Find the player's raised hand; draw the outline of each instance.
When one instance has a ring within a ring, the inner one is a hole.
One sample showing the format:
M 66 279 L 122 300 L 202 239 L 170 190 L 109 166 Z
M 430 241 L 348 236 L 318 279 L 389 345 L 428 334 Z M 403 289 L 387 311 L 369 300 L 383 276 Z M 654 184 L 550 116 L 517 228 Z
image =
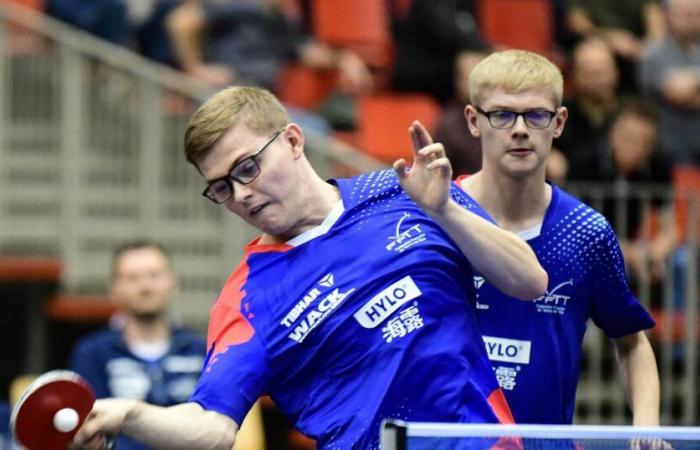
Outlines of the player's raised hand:
M 104 399 L 96 401 L 91 412 L 76 435 L 70 447 L 71 449 L 88 450 L 103 450 L 111 447 L 109 437 L 117 435 L 120 431 L 126 419 L 127 415 L 133 406 L 135 400 L 121 399 Z
M 393 165 L 402 186 L 410 197 L 429 214 L 439 214 L 449 201 L 449 193 L 452 174 L 451 164 L 446 156 L 443 145 L 439 143 L 433 143 L 432 138 L 423 125 L 416 119 L 408 129 L 414 152 L 413 166 L 409 167 L 404 159 L 397 160 Z

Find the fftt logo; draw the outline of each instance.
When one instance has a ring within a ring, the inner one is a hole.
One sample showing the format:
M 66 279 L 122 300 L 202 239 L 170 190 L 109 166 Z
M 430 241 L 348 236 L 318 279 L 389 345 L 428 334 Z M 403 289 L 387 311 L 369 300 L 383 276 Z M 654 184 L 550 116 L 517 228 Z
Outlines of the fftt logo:
M 407 276 L 386 288 L 370 300 L 354 314 L 355 319 L 365 328 L 371 329 L 376 327 L 386 319 L 402 305 L 410 300 L 417 298 L 422 294 L 420 290 L 410 276 Z
M 536 302 L 542 302 L 546 304 L 551 304 L 559 306 L 565 306 L 570 298 L 569 296 L 556 293 L 566 286 L 573 286 L 573 280 L 569 280 L 559 284 L 550 291 L 548 291 L 542 296 L 533 300 Z
M 417 224 L 407 228 L 403 226 L 405 220 L 411 215 L 407 213 L 403 213 L 396 226 L 394 236 L 389 236 L 388 238 L 391 242 L 385 246 L 387 251 L 394 251 L 400 253 L 415 245 L 420 243 L 426 240 L 426 234 L 421 229 L 419 224 Z

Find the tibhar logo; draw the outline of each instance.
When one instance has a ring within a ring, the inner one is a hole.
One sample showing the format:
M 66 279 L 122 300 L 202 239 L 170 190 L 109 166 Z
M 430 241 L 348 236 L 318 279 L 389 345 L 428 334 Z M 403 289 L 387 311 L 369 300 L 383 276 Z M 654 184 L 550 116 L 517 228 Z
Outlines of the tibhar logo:
M 321 286 L 328 287 L 332 287 L 334 284 L 334 277 L 332 273 L 330 273 L 326 275 L 317 283 Z
M 394 251 L 400 253 L 415 245 L 420 243 L 426 240 L 426 234 L 421 229 L 419 224 L 414 225 L 401 231 L 402 226 L 404 222 L 411 215 L 407 213 L 403 213 L 403 215 L 396 225 L 395 234 L 394 236 L 389 236 L 388 238 L 391 242 L 386 245 L 386 251 Z
M 473 281 L 476 292 L 476 297 L 478 300 L 479 296 L 479 289 L 484 285 L 485 281 L 484 277 L 480 276 L 473 276 Z M 479 310 L 487 310 L 491 307 L 488 304 L 479 302 L 480 301 L 476 301 L 476 309 Z
M 280 323 L 286 327 L 290 327 L 294 321 L 296 321 L 314 300 L 320 296 L 322 291 L 315 287 L 305 295 L 302 300 L 297 303 L 287 314 Z M 321 278 L 317 284 L 324 287 L 332 287 L 334 284 L 334 277 L 332 273 L 330 273 Z
M 420 290 L 410 276 L 407 276 L 387 287 L 371 299 L 354 314 L 355 319 L 365 328 L 371 329 L 376 327 L 386 319 L 403 304 L 422 295 Z
M 547 291 L 543 296 L 534 299 L 535 304 L 538 312 L 563 315 L 566 311 L 567 304 L 571 296 L 563 295 L 558 292 L 566 286 L 573 286 L 573 280 L 571 279 L 561 283 L 552 289 Z
M 483 340 L 486 346 L 487 352 L 490 360 L 522 364 L 529 364 L 531 347 L 531 341 L 518 340 L 487 336 L 483 336 Z
M 287 337 L 299 343 L 303 342 L 310 332 L 318 326 L 332 311 L 336 309 L 341 302 L 355 290 L 355 287 L 342 294 L 337 287 L 327 296 L 323 300 L 319 301 L 318 305 L 309 312 Z

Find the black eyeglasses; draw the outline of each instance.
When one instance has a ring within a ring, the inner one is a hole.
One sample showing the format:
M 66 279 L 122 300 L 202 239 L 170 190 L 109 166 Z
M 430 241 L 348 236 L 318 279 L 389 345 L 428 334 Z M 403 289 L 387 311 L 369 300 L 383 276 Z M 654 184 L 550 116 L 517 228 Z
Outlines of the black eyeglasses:
M 269 140 L 256 152 L 240 161 L 232 167 L 228 175 L 214 180 L 209 183 L 201 194 L 216 204 L 220 204 L 226 202 L 232 197 L 234 190 L 232 180 L 242 184 L 248 184 L 258 177 L 261 171 L 259 164 L 257 159 L 286 128 L 286 126 L 273 134 Z
M 556 115 L 556 111 L 551 111 L 544 109 L 534 109 L 523 112 L 519 112 L 508 110 L 498 110 L 487 112 L 476 106 L 476 110 L 481 114 L 486 116 L 491 127 L 498 129 L 503 129 L 512 128 L 517 121 L 518 117 L 522 116 L 527 126 L 534 129 L 543 129 L 548 127 Z

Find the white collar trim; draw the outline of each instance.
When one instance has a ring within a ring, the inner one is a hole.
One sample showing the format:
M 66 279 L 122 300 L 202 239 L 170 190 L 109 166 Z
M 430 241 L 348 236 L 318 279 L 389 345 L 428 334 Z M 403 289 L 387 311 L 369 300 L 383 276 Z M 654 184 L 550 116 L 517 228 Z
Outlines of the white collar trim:
M 515 234 L 525 241 L 527 241 L 539 237 L 541 233 L 542 223 L 524 230 L 518 231 Z
M 299 246 L 327 233 L 331 227 L 335 224 L 345 210 L 342 198 L 333 207 L 328 215 L 321 224 L 311 229 L 306 231 L 286 242 L 286 244 L 295 247 Z

